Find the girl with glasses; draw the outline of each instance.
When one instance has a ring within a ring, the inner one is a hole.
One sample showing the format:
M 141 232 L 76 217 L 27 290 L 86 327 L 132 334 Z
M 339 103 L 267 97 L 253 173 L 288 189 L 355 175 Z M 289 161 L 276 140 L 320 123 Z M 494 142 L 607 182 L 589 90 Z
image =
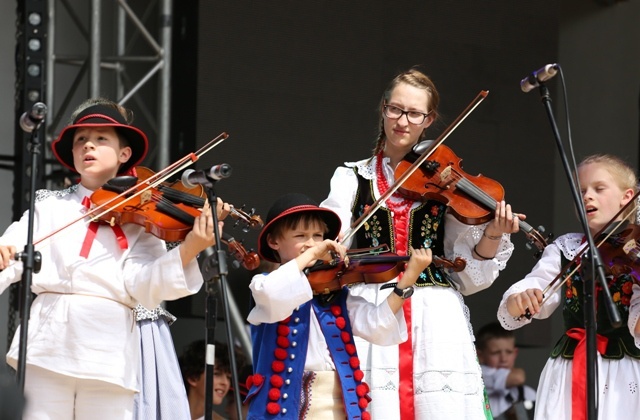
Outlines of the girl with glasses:
M 445 204 L 433 200 L 417 202 L 394 193 L 346 245 L 357 249 L 387 244 L 397 253 L 405 256 L 410 248 L 431 248 L 434 254 L 450 259 L 461 256 L 466 262 L 466 268 L 458 273 L 448 273 L 432 265 L 423 271 L 418 280 L 413 295 L 404 301 L 403 309 L 409 332 L 409 339 L 400 345 L 379 346 L 356 338 L 356 344 L 372 399 L 369 408 L 372 418 L 389 419 L 480 419 L 491 418 L 474 345 L 468 310 L 462 297 L 489 287 L 505 267 L 513 249 L 509 234 L 519 229 L 518 218 L 504 202 L 497 203 L 493 220 L 481 225 L 466 225 L 454 218 Z M 439 94 L 430 78 L 415 68 L 397 75 L 383 93 L 379 107 L 380 117 L 379 133 L 372 157 L 337 168 L 331 181 L 331 192 L 321 206 L 334 210 L 341 218 L 343 227 L 348 227 L 394 183 L 394 169 L 420 140 L 424 140 L 427 129 L 437 117 Z M 353 285 L 351 292 L 375 303 L 383 301 L 393 291 L 374 285 Z

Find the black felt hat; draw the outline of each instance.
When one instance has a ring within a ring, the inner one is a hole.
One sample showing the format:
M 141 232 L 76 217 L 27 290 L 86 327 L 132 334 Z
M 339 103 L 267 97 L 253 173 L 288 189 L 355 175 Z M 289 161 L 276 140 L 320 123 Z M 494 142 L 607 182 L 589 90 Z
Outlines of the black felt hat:
M 277 199 L 267 214 L 266 224 L 261 231 L 258 240 L 258 252 L 261 257 L 272 262 L 278 262 L 275 251 L 268 246 L 267 239 L 268 235 L 271 231 L 274 223 L 286 216 L 302 212 L 314 212 L 327 224 L 328 231 L 323 238 L 336 239 L 341 229 L 341 222 L 339 217 L 336 213 L 329 209 L 319 207 L 317 203 L 307 196 L 299 193 L 290 193 Z
M 72 124 L 64 128 L 52 145 L 53 152 L 55 156 L 64 166 L 77 173 L 74 164 L 72 150 L 74 136 L 76 129 L 80 127 L 103 126 L 110 126 L 115 128 L 115 130 L 127 140 L 132 151 L 132 155 L 128 161 L 121 165 L 118 173 L 125 173 L 130 169 L 140 164 L 148 152 L 148 140 L 146 135 L 139 129 L 128 124 L 123 116 L 114 108 L 100 104 L 88 107 L 81 112 L 74 120 Z

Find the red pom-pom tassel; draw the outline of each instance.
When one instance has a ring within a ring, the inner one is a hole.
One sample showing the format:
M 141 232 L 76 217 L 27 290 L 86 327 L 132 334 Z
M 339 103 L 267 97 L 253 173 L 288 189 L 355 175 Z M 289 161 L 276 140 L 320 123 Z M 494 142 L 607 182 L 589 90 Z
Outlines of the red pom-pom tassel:
M 345 328 L 346 324 L 345 318 L 340 316 L 336 318 L 336 325 L 339 329 L 343 330 Z
M 363 398 L 360 398 L 358 404 L 361 409 L 366 409 L 368 405 L 368 403 L 367 399 Z
M 285 360 L 287 357 L 287 351 L 281 348 L 276 348 L 274 351 L 274 355 L 276 359 L 281 360 Z
M 342 311 L 340 306 L 336 305 L 332 305 L 334 306 L 331 306 L 331 311 L 333 314 L 333 315 L 337 317 L 337 316 L 341 315 Z
M 362 397 L 365 396 L 368 391 L 366 385 L 361 384 L 356 386 L 356 394 L 358 397 Z
M 371 420 L 371 416 L 370 413 L 366 412 L 363 412 L 361 416 L 361 419 L 364 420 Z
M 360 369 L 356 369 L 354 372 L 354 378 L 357 380 L 355 381 L 360 381 L 364 378 L 364 374 Z
M 279 375 L 272 375 L 270 381 L 270 382 L 272 386 L 277 388 L 281 388 L 284 383 L 284 382 L 283 378 Z
M 279 373 L 283 372 L 285 367 L 283 362 L 281 361 L 276 361 L 278 360 L 274 361 L 273 361 L 271 366 L 273 371 L 277 373 Z
M 349 332 L 343 331 L 341 333 L 341 338 L 344 343 L 349 343 L 351 340 L 351 335 Z
M 277 345 L 282 348 L 287 348 L 290 346 L 290 342 L 289 339 L 283 336 L 278 336 L 277 341 Z
M 263 381 L 264 383 L 264 378 L 262 375 L 258 374 L 254 374 L 254 375 L 248 377 L 247 382 L 247 387 L 250 388 L 249 382 L 252 382 L 253 385 L 258 386 L 262 385 Z
M 274 401 L 276 401 L 280 399 L 281 393 L 279 389 L 275 388 L 271 388 L 268 393 L 268 396 L 269 400 Z
M 350 365 L 352 369 L 357 369 L 360 365 L 359 358 L 357 357 L 350 357 L 349 361 L 349 365 Z
M 290 330 L 290 329 L 288 326 L 284 325 L 279 325 L 277 329 L 277 332 L 279 336 L 286 336 L 289 334 Z
M 269 414 L 274 415 L 278 414 L 280 411 L 280 405 L 276 403 L 272 402 L 271 402 L 267 404 L 267 411 Z

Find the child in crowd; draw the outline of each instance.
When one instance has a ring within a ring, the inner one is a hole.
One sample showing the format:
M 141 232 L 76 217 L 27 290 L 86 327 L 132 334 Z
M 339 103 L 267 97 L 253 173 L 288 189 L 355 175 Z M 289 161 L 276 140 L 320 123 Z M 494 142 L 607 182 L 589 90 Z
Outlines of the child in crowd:
M 586 276 L 591 276 L 590 264 L 583 260 L 586 245 L 584 233 L 571 233 L 561 236 L 545 248 L 543 255 L 531 272 L 505 292 L 498 311 L 498 318 L 505 329 L 514 329 L 527 325 L 534 319 L 548 318 L 557 308 L 561 308 L 566 332 L 558 341 L 542 372 L 537 391 L 535 419 L 587 419 L 586 344 L 584 294 L 583 284 Z M 640 412 L 640 399 L 638 395 L 640 370 L 640 288 L 635 270 L 625 270 L 625 257 L 621 256 L 617 264 L 612 263 L 607 282 L 613 301 L 623 320 L 621 327 L 614 327 L 608 318 L 600 283 L 596 287 L 597 345 L 597 385 L 598 419 L 628 419 Z M 614 217 L 616 223 L 610 226 L 614 235 L 604 245 L 620 242 L 637 246 L 637 241 L 627 241 L 623 236 L 628 222 L 636 223 L 637 203 L 630 203 L 637 191 L 637 177 L 632 168 L 620 158 L 610 155 L 594 155 L 586 158 L 579 164 L 577 173 L 589 228 L 597 243 L 604 238 L 596 236 Z M 563 287 L 542 292 L 558 275 L 565 281 Z M 635 264 L 636 257 L 629 257 L 628 266 Z M 633 205 L 621 212 L 628 203 Z
M 205 358 L 206 352 L 206 345 L 205 340 L 198 340 L 193 342 L 187 347 L 179 358 L 180 367 L 182 372 L 184 384 L 187 393 L 191 415 L 191 419 L 196 420 L 204 419 L 206 398 L 205 392 L 206 380 L 206 371 L 205 373 L 206 362 Z M 231 370 L 230 359 L 227 345 L 219 342 L 214 342 L 215 350 L 213 380 L 213 389 L 212 404 L 219 407 L 223 402 L 229 390 L 231 382 Z M 217 413 L 215 411 L 212 415 L 212 419 L 217 420 L 225 419 Z
M 61 164 L 80 175 L 80 183 L 60 191 L 39 190 L 35 199 L 33 240 L 45 237 L 63 226 L 68 227 L 45 240 L 35 249 L 41 253 L 41 270 L 33 275 L 31 291 L 37 295 L 31 307 L 27 344 L 25 386 L 27 401 L 24 419 L 132 419 L 134 395 L 137 391 L 140 354 L 140 339 L 132 309 L 139 304 L 152 309 L 162 302 L 196 293 L 203 282 L 196 258 L 199 252 L 214 244 L 212 210 L 207 206 L 195 220 L 193 228 L 179 246 L 167 253 L 163 241 L 146 232 L 144 227 L 135 224 L 113 225 L 82 221 L 82 216 L 92 205 L 90 196 L 116 175 L 131 174 L 147 153 L 148 141 L 145 133 L 130 124 L 131 112 L 110 100 L 99 99 L 86 101 L 74 113 L 69 124 L 52 144 L 54 155 Z M 27 211 L 21 219 L 10 226 L 0 239 L 0 292 L 22 278 L 23 264 L 12 259 L 26 245 L 29 215 Z M 17 369 L 20 334 L 17 330 L 6 361 Z
M 369 419 L 370 415 L 365 411 L 368 404 L 368 386 L 362 382 L 363 376 L 353 339 L 354 334 L 381 345 L 401 343 L 407 336 L 406 326 L 401 309 L 403 301 L 413 293 L 412 287 L 419 275 L 431 262 L 431 251 L 426 249 L 410 250 L 412 254 L 404 275 L 388 298 L 378 306 L 358 297 L 351 296 L 347 287 L 334 291 L 314 291 L 310 282 L 314 273 L 306 274 L 306 270 L 322 259 L 346 258 L 346 249 L 334 240 L 340 231 L 341 223 L 337 214 L 330 210 L 318 207 L 314 201 L 302 194 L 289 194 L 277 199 L 268 213 L 266 223 L 258 237 L 258 250 L 261 258 L 281 264 L 275 271 L 254 276 L 250 285 L 254 305 L 248 316 L 252 331 L 254 375 L 248 381 L 249 419 L 298 418 L 328 418 Z
M 478 358 L 481 365 L 483 378 L 488 395 L 493 416 L 497 418 L 510 409 L 516 403 L 523 402 L 522 406 L 528 411 L 533 409 L 533 401 L 535 401 L 536 391 L 525 384 L 526 376 L 525 371 L 521 368 L 515 367 L 515 363 L 518 353 L 518 349 L 515 344 L 515 337 L 513 332 L 503 328 L 497 321 L 483 326 L 475 335 Z

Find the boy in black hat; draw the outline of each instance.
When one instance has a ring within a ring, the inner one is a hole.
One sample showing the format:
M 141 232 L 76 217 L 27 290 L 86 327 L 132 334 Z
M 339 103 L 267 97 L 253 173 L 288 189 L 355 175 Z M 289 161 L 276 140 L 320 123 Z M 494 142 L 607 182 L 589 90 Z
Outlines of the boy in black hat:
M 368 386 L 362 381 L 363 377 L 354 342 L 354 334 L 369 341 L 382 345 L 396 344 L 406 340 L 407 336 L 403 313 L 400 309 L 404 300 L 411 293 L 393 294 L 378 307 L 362 298 L 351 296 L 347 287 L 332 293 L 315 295 L 304 271 L 321 259 L 331 259 L 330 252 L 345 258 L 346 248 L 334 240 L 340 231 L 341 223 L 337 213 L 319 206 L 303 194 L 288 194 L 277 200 L 268 214 L 266 223 L 259 236 L 258 250 L 262 258 L 281 265 L 271 273 L 254 276 L 250 285 L 255 304 L 248 317 L 252 331 L 254 373 L 247 382 L 249 391 L 247 399 L 250 403 L 248 419 L 291 418 L 327 418 L 370 419 L 366 409 L 368 402 Z M 431 250 L 412 250 L 412 256 L 396 289 L 410 292 L 419 275 L 431 262 Z
M 41 253 L 41 271 L 34 274 L 31 290 L 37 295 L 32 305 L 29 323 L 26 360 L 25 391 L 27 399 L 25 418 L 132 419 L 134 394 L 138 391 L 139 351 L 140 341 L 132 309 L 139 303 L 152 309 L 165 300 L 172 300 L 197 292 L 203 282 L 196 258 L 199 252 L 214 244 L 213 219 L 208 207 L 196 218 L 193 229 L 179 246 L 167 253 L 163 241 L 146 232 L 144 227 L 135 224 L 111 225 L 80 219 L 90 206 L 92 193 L 116 175 L 127 173 L 143 160 L 148 148 L 147 136 L 129 123 L 130 112 L 112 101 L 97 99 L 82 104 L 73 116 L 72 121 L 52 144 L 54 155 L 62 164 L 80 175 L 80 183 L 61 191 L 38 190 L 34 213 L 34 239 L 50 236 L 37 250 Z M 10 226 L 0 239 L 0 292 L 21 279 L 23 264 L 12 260 L 17 250 L 23 248 L 27 239 L 28 217 L 26 212 L 21 219 Z M 8 363 L 17 368 L 20 331 L 17 331 L 7 357 Z M 68 227 L 54 235 L 49 235 L 64 226 Z

